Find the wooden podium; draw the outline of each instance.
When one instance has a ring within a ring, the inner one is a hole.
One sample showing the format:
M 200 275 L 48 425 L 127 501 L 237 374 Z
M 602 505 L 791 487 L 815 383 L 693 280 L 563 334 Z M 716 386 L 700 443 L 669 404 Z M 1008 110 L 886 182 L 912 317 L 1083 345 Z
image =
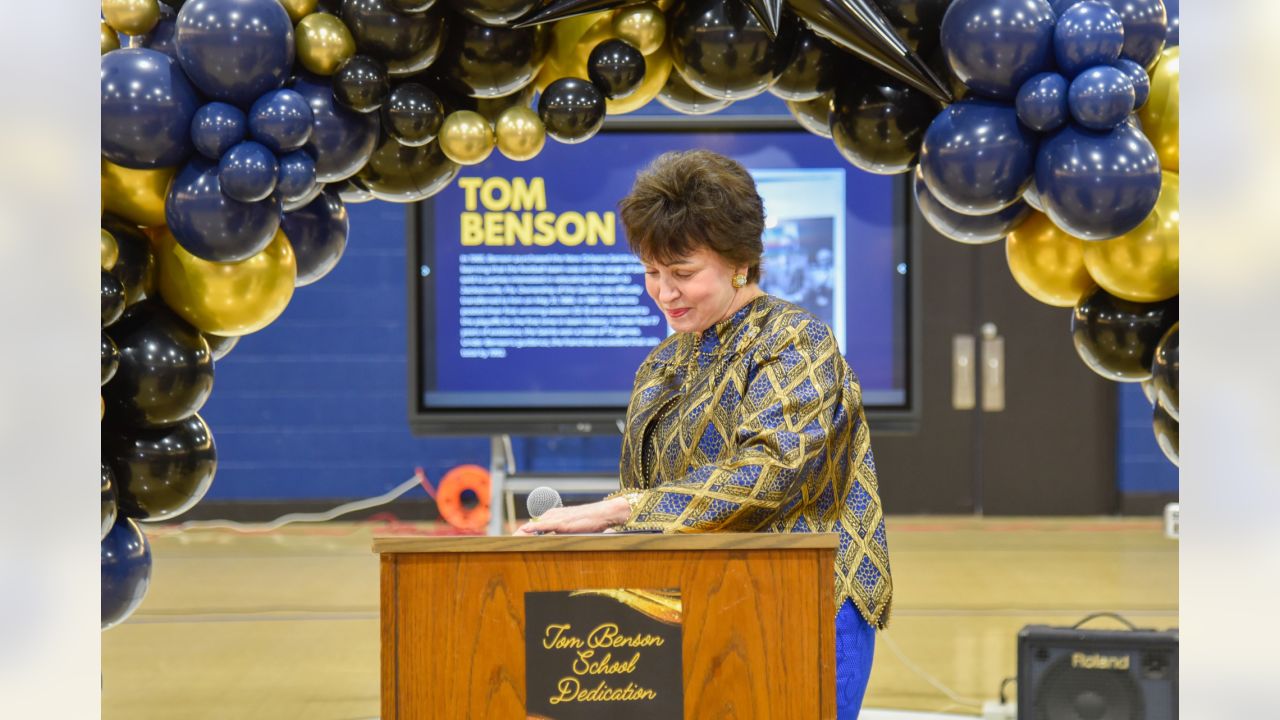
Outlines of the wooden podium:
M 681 602 L 679 655 L 684 719 L 835 718 L 834 566 L 835 534 L 756 534 L 676 535 L 642 534 L 518 537 L 375 538 L 373 546 L 381 565 L 381 720 L 522 718 L 546 716 L 526 713 L 526 594 L 611 588 L 678 588 Z M 585 717 L 617 718 L 621 703 L 593 703 Z

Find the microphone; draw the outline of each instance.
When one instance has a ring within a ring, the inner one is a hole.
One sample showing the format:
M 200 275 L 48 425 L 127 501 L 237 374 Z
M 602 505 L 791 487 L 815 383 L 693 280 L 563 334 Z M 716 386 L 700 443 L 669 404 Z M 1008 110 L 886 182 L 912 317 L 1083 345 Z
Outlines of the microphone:
M 528 496 L 526 503 L 530 518 L 537 519 L 551 509 L 564 507 L 560 495 L 556 490 L 545 486 L 536 487 Z

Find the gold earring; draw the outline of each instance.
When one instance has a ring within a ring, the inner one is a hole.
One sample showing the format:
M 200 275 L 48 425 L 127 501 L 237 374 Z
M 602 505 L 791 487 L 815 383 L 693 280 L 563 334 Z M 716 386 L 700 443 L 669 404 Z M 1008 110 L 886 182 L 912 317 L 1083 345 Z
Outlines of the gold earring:
M 739 289 L 745 286 L 747 282 L 747 275 L 737 274 L 732 277 L 731 283 L 734 288 Z

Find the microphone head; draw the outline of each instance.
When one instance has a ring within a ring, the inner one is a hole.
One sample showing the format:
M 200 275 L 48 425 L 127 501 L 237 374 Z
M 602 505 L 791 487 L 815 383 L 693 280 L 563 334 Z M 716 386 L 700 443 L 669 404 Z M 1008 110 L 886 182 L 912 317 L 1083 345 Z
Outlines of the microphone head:
M 549 487 L 541 486 L 534 489 L 527 497 L 527 507 L 530 517 L 535 519 L 540 517 L 550 509 L 564 507 L 559 492 Z

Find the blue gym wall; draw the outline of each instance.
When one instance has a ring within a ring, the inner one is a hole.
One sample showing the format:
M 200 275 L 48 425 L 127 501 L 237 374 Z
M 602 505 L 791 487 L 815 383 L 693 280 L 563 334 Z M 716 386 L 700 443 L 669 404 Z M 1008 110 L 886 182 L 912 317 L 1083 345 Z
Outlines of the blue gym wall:
M 376 202 L 349 206 L 351 232 L 345 256 L 333 272 L 317 284 L 298 289 L 283 316 L 265 330 L 244 338 L 216 367 L 214 391 L 202 413 L 215 435 L 221 461 L 208 501 L 348 499 L 379 494 L 407 479 L 419 465 L 436 481 L 450 468 L 463 463 L 488 464 L 488 439 L 428 439 L 412 437 L 407 426 L 407 347 L 405 269 L 405 210 L 403 205 Z M 1162 455 L 1152 436 L 1150 407 L 1137 384 L 1127 384 L 1119 392 L 1117 479 L 1121 493 L 1156 493 L 1177 491 L 1177 471 Z M 615 437 L 514 439 L 516 460 L 520 469 L 542 471 L 615 471 L 620 441 Z

